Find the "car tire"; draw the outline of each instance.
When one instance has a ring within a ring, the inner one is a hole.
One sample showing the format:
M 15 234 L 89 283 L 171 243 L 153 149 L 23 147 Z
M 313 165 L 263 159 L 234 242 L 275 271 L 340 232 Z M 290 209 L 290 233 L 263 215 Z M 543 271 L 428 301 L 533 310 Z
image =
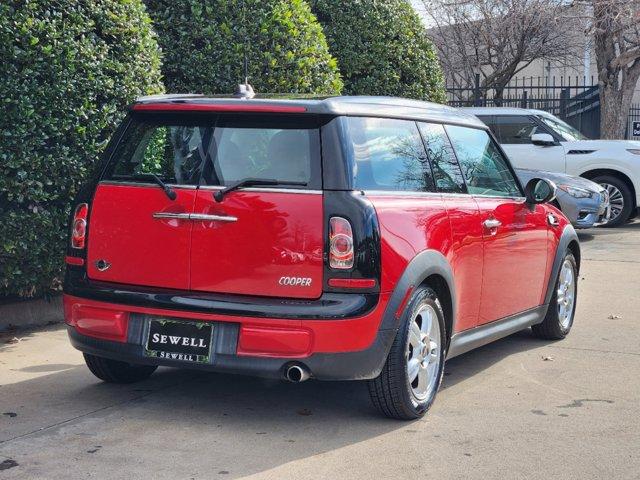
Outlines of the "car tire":
M 368 381 L 368 389 L 372 403 L 385 416 L 396 419 L 409 420 L 420 418 L 428 411 L 434 401 L 443 377 L 446 349 L 446 334 L 443 311 L 435 291 L 428 287 L 420 287 L 415 291 L 403 313 L 397 333 L 382 371 L 377 378 Z
M 591 180 L 605 187 L 610 186 L 616 189 L 620 192 L 623 202 L 623 207 L 621 213 L 613 220 L 605 223 L 600 226 L 611 228 L 617 227 L 626 223 L 630 218 L 633 212 L 633 205 L 634 201 L 631 188 L 624 181 L 617 177 L 609 175 L 602 175 L 592 178 Z
M 134 383 L 146 379 L 152 375 L 158 366 L 141 365 L 137 365 L 111 359 L 96 356 L 84 353 L 84 358 L 87 366 L 92 373 L 98 378 L 106 382 L 123 384 Z
M 552 340 L 559 340 L 565 338 L 569 332 L 573 324 L 577 302 L 577 289 L 578 273 L 577 264 L 574 256 L 568 249 L 561 263 L 561 267 L 554 285 L 554 291 L 550 301 L 546 315 L 542 323 L 535 325 L 531 327 L 534 334 L 540 338 Z M 567 275 L 571 275 L 571 280 L 570 287 L 567 283 Z

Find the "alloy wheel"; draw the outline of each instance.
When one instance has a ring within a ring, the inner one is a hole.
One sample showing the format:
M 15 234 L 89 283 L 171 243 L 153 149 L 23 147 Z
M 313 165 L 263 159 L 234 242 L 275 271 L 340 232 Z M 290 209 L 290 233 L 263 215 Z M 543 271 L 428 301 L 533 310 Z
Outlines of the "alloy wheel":
M 618 218 L 624 209 L 624 198 L 622 192 L 618 188 L 613 185 L 606 183 L 601 183 L 601 186 L 606 189 L 609 195 L 609 206 L 605 212 L 604 217 L 605 223 L 611 222 Z
M 558 316 L 562 329 L 568 329 L 571 323 L 574 311 L 576 291 L 576 277 L 573 265 L 569 259 L 565 259 L 561 268 L 557 289 L 557 300 Z
M 430 304 L 423 304 L 416 313 L 409 327 L 408 340 L 405 354 L 407 365 L 407 379 L 413 394 L 417 400 L 421 401 L 429 397 L 437 386 L 439 370 L 441 359 L 441 339 L 440 324 L 436 312 Z

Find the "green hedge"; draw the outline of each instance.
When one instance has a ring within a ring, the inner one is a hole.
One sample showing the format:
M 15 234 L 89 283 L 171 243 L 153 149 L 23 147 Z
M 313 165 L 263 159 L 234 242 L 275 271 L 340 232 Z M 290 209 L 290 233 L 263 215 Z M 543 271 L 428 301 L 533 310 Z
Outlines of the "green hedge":
M 164 55 L 163 73 L 167 90 L 173 93 L 233 93 L 244 77 L 243 64 L 245 31 L 249 42 L 249 80 L 257 93 L 313 93 L 332 94 L 339 93 L 342 86 L 335 59 L 330 55 L 322 29 L 305 2 L 301 0 L 198 0 L 146 0 Z
M 137 96 L 161 91 L 160 70 L 160 54 L 150 20 L 140 0 L 58 0 L 51 2 L 40 0 L 5 0 L 0 5 L 0 296 L 30 296 L 47 292 L 59 285 L 65 247 L 67 215 L 71 200 L 120 119 L 125 106 Z
M 414 98 L 444 103 L 446 99 L 443 84 L 443 77 L 435 49 L 428 37 L 424 26 L 407 0 L 311 0 L 312 10 L 324 28 L 331 52 L 337 58 L 345 86 L 344 93 L 358 95 L 387 95 Z

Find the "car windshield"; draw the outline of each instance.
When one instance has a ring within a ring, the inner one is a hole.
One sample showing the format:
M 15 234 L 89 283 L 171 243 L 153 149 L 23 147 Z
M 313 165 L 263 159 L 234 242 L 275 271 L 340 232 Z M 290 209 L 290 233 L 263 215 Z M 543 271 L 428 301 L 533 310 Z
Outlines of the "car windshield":
M 589 139 L 576 129 L 565 122 L 551 115 L 537 115 L 539 119 L 558 134 L 565 140 L 568 141 L 586 140 Z

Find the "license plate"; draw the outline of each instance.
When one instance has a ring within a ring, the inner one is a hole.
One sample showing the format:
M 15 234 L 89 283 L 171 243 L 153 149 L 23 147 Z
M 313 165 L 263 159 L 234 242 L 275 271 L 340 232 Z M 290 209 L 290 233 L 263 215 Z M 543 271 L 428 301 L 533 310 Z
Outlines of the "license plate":
M 195 363 L 208 363 L 210 358 L 210 351 L 213 328 L 213 324 L 201 322 L 186 322 L 163 319 L 150 320 L 146 346 L 145 355 L 158 358 Z

